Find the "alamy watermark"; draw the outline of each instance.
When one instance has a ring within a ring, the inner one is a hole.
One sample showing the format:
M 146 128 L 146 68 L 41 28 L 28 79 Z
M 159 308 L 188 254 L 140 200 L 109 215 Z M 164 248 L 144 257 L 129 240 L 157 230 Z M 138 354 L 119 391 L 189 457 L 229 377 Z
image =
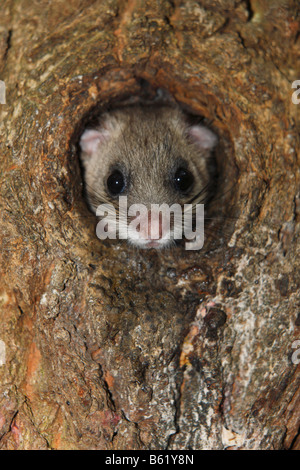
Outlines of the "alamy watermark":
M 4 81 L 0 80 L 0 104 L 6 104 L 6 90 L 5 83 Z
M 300 340 L 295 340 L 292 345 L 292 348 L 297 350 L 292 354 L 291 360 L 293 364 L 298 365 L 300 362 Z
M 6 361 L 6 347 L 4 341 L 0 340 L 0 366 L 4 365 Z
M 150 210 L 144 204 L 134 204 L 128 207 L 126 196 L 119 196 L 119 205 L 117 208 L 112 204 L 102 204 L 97 207 L 96 215 L 101 218 L 96 227 L 96 233 L 99 239 L 117 239 L 128 240 L 139 245 L 156 242 L 160 245 L 166 245 L 172 240 L 178 240 L 182 239 L 186 240 L 185 247 L 188 250 L 198 250 L 202 248 L 204 243 L 204 204 L 198 204 L 194 205 L 190 204 L 173 204 L 170 206 L 167 204 L 151 204 Z
M 300 80 L 295 80 L 292 84 L 292 88 L 296 88 L 298 89 L 297 90 L 293 92 L 292 96 L 292 100 L 293 104 L 297 104 L 296 105 L 300 104 L 300 97 L 297 96 L 300 95 L 300 84 Z M 297 88 L 298 86 L 299 88 Z

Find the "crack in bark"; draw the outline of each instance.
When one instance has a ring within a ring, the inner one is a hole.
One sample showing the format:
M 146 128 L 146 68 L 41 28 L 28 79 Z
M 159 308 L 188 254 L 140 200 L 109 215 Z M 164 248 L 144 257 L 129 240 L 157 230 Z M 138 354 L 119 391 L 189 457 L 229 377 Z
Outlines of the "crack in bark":
M 254 15 L 254 11 L 252 7 L 251 0 L 246 0 L 244 1 L 248 14 L 248 21 L 249 23 L 252 19 Z
M 299 425 L 298 431 L 294 437 L 289 448 L 286 450 L 293 450 L 293 448 L 297 441 L 299 436 L 300 436 L 300 427 Z M 294 449 L 297 450 L 299 449 Z
M 12 426 L 15 419 L 19 412 L 19 410 L 17 410 L 13 415 L 10 421 L 10 423 L 8 427 L 8 430 L 1 435 L 0 438 L 0 445 L 1 443 L 5 437 L 6 436 L 12 431 Z
M 165 450 L 167 450 L 170 448 L 171 442 L 174 438 L 174 437 L 180 433 L 180 428 L 179 424 L 181 405 L 180 407 L 181 399 L 181 388 L 183 383 L 184 377 L 184 371 L 182 371 L 181 376 L 181 380 L 179 384 L 178 382 L 177 389 L 177 399 L 176 396 L 176 390 L 174 393 L 174 405 L 175 409 L 174 420 L 175 432 L 169 435 L 167 443 Z
M 43 435 L 34 422 L 34 417 L 33 412 L 31 407 L 29 398 L 25 395 L 24 396 L 24 402 L 28 408 L 30 413 L 30 415 L 27 415 L 33 428 L 37 433 L 45 442 L 48 448 L 51 449 L 51 446 L 46 437 L 44 436 Z
M 123 419 L 128 422 L 134 425 L 137 432 L 137 436 L 139 443 L 140 447 L 142 447 L 147 448 L 146 444 L 142 441 L 141 436 L 141 430 L 140 430 L 138 422 L 133 421 L 128 418 L 125 413 L 123 409 L 122 408 L 121 412 Z
M 10 28 L 7 33 L 7 35 L 5 41 L 5 48 L 2 57 L 2 67 L 0 67 L 0 71 L 3 72 L 4 68 L 5 68 L 8 55 L 10 48 L 11 50 L 12 44 L 12 38 L 13 30 L 14 29 Z

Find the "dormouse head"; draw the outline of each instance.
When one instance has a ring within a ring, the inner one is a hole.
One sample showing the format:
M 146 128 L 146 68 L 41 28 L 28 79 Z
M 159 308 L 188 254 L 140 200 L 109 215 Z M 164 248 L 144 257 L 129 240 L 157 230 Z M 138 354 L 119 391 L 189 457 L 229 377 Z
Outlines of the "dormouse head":
M 146 247 L 160 247 L 169 245 L 175 237 L 170 234 L 170 223 L 165 224 L 162 217 L 150 207 L 154 205 L 166 205 L 170 207 L 174 204 L 178 205 L 204 203 L 208 195 L 210 183 L 210 174 L 209 169 L 212 150 L 217 142 L 217 137 L 210 129 L 199 124 L 190 125 L 186 117 L 179 109 L 165 106 L 140 107 L 134 106 L 113 111 L 102 115 L 98 126 L 86 129 L 80 138 L 81 158 L 85 172 L 85 180 L 88 199 L 94 213 L 100 204 L 109 203 L 119 208 L 119 197 L 126 198 L 128 208 L 142 204 L 145 208 L 140 216 L 144 224 L 140 224 L 139 231 L 134 234 L 128 231 L 128 239 L 137 246 Z M 151 223 L 156 227 L 155 239 L 149 233 Z M 130 211 L 127 215 L 127 226 L 135 218 Z M 171 213 L 171 227 L 173 222 Z

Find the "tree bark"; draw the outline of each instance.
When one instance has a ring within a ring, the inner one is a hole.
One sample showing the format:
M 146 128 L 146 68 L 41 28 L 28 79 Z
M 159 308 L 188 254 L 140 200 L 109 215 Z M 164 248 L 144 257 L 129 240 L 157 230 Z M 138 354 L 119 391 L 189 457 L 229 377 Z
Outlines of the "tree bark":
M 5 346 L 5 361 L 0 367 L 0 449 L 300 449 L 298 433 L 300 404 L 297 344 L 299 324 L 299 105 L 292 103 L 292 82 L 299 78 L 299 6 L 297 1 L 233 0 L 198 1 L 84 0 L 60 1 L 2 0 L 0 20 L 0 79 L 5 82 L 7 103 L 0 105 L 1 119 L 0 260 L 1 282 L 0 339 Z M 168 91 L 183 107 L 208 119 L 220 138 L 217 156 L 220 177 L 215 205 L 222 211 L 207 233 L 206 249 L 191 253 L 180 247 L 167 252 L 138 251 L 118 242 L 100 242 L 95 235 L 95 220 L 84 204 L 77 149 L 78 137 L 90 115 L 100 108 L 134 96 L 138 98 L 155 92 L 158 87 Z

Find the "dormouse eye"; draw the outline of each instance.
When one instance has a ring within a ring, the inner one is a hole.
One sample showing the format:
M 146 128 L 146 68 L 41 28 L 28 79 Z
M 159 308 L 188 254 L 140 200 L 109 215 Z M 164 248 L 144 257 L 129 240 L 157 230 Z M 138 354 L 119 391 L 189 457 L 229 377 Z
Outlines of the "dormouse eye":
M 114 170 L 109 176 L 107 180 L 107 188 L 110 194 L 114 196 L 120 194 L 124 191 L 125 187 L 125 179 L 121 171 L 118 170 Z
M 184 193 L 188 191 L 192 186 L 194 182 L 194 178 L 191 172 L 190 171 L 180 167 L 176 171 L 174 177 L 174 183 L 176 190 L 177 190 Z

